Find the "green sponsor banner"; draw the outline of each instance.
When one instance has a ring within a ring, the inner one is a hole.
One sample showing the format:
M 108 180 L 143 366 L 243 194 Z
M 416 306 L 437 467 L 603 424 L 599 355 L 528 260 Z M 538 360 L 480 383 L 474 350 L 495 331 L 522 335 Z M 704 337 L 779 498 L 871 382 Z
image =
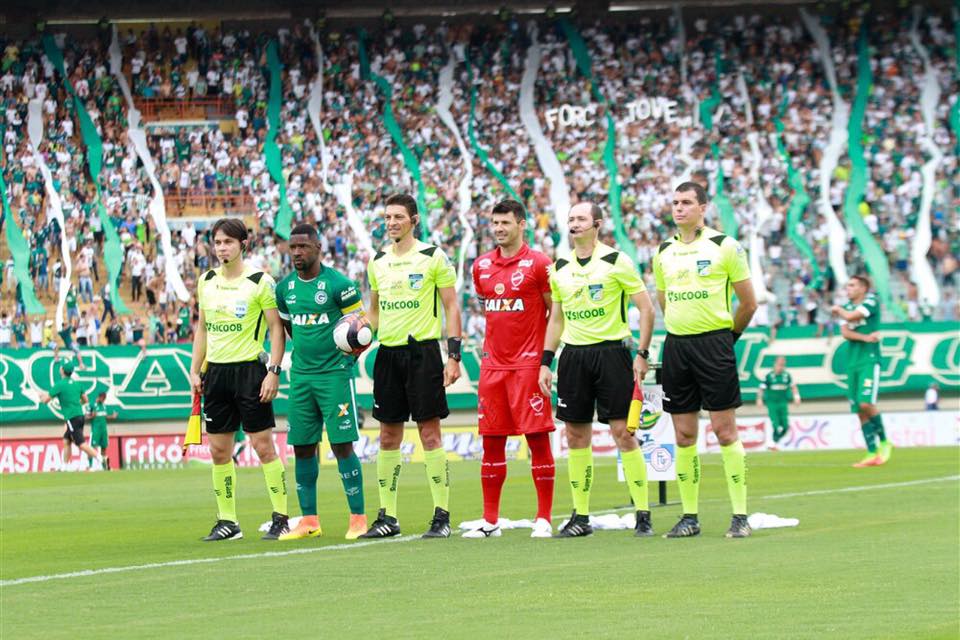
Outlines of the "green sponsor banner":
M 108 410 L 118 412 L 120 421 L 187 420 L 192 405 L 189 385 L 190 345 L 158 345 L 142 350 L 131 346 L 91 348 L 82 350 L 83 369 L 73 374 L 90 391 L 108 388 Z M 747 400 L 754 398 L 760 383 L 778 356 L 785 356 L 789 370 L 805 399 L 845 397 L 846 342 L 838 336 L 827 339 L 815 337 L 815 326 L 782 330 L 772 344 L 764 332 L 748 331 L 736 345 L 742 389 Z M 953 323 L 884 325 L 882 332 L 881 392 L 915 392 L 918 396 L 933 381 L 946 391 L 960 391 L 960 334 Z M 38 392 L 53 386 L 55 362 L 52 350 L 4 350 L 0 355 L 0 416 L 4 425 L 16 422 L 60 421 L 59 406 L 38 404 Z M 478 350 L 472 345 L 464 348 L 464 376 L 447 390 L 448 402 L 453 410 L 475 410 L 477 405 L 476 392 L 480 371 Z M 364 353 L 357 365 L 357 391 L 360 404 L 369 409 L 372 404 L 372 380 L 376 346 Z M 276 414 L 285 415 L 289 390 L 289 372 L 283 371 L 279 397 L 274 403 Z M 659 334 L 652 345 L 652 360 L 658 360 L 663 337 Z

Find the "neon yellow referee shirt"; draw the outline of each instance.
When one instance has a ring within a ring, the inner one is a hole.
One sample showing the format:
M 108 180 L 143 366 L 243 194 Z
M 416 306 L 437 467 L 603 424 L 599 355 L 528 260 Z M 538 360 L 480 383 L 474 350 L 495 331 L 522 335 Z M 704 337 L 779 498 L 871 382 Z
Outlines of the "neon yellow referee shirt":
M 379 316 L 378 339 L 384 346 L 398 346 L 408 344 L 408 336 L 418 341 L 438 340 L 441 336 L 440 302 L 438 289 L 455 286 L 456 273 L 447 256 L 436 246 L 417 241 L 415 245 L 400 257 L 394 253 L 395 244 L 379 252 L 368 262 L 367 271 L 371 289 L 379 295 Z
M 561 303 L 565 322 L 561 341 L 570 345 L 587 345 L 607 341 L 624 339 L 631 335 L 627 322 L 628 297 L 647 290 L 632 261 L 624 254 L 605 244 L 597 243 L 589 261 L 581 266 L 574 253 L 568 258 L 557 259 L 550 271 L 550 284 L 553 301 Z
M 246 267 L 240 277 L 228 280 L 224 278 L 221 267 L 206 272 L 200 278 L 197 291 L 198 304 L 204 315 L 207 337 L 206 360 L 210 363 L 228 363 L 255 361 L 263 350 L 263 341 L 268 327 L 262 310 L 276 309 L 275 282 L 269 274 Z
M 694 335 L 722 329 L 732 329 L 734 325 L 732 311 L 732 284 L 751 278 L 746 252 L 736 240 L 708 227 L 703 227 L 698 232 L 695 240 L 688 244 L 681 242 L 679 234 L 661 244 L 658 252 L 652 261 L 657 290 L 664 292 L 665 300 L 664 318 L 667 331 L 675 335 Z

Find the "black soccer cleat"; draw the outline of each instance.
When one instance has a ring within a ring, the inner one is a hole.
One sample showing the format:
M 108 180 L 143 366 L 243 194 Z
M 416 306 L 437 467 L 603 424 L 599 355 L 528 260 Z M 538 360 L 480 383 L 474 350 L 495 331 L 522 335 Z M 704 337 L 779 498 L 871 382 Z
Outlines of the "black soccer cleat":
M 701 531 L 696 514 L 684 514 L 678 522 L 668 533 L 664 534 L 663 538 L 673 538 L 694 537 L 700 535 Z
M 450 521 L 450 516 L 449 512 L 439 507 L 435 507 L 435 512 L 428 531 L 423 534 L 421 538 L 449 538 L 451 534 Z
M 747 515 L 743 514 L 734 514 L 732 517 L 731 524 L 725 535 L 726 538 L 743 538 L 751 536 L 752 532 L 752 528 L 749 526 Z
M 243 538 L 242 531 L 237 523 L 229 520 L 217 520 L 210 533 L 210 534 L 201 539 L 204 541 L 214 541 L 235 540 Z
M 642 510 L 636 512 L 635 537 L 646 537 L 653 536 L 654 532 L 651 521 L 651 515 L 649 511 Z
M 269 531 L 260 539 L 265 540 L 277 540 L 282 535 L 289 532 L 289 520 L 288 516 L 277 512 L 273 512 L 271 525 Z
M 585 537 L 593 534 L 593 529 L 589 521 L 589 516 L 585 515 L 578 515 L 574 509 L 570 518 L 566 524 L 558 533 L 553 536 L 557 538 Z
M 381 508 L 378 513 L 378 516 L 366 533 L 360 535 L 359 538 L 368 539 L 375 539 L 391 537 L 399 535 L 401 532 L 397 518 L 386 515 L 385 509 Z

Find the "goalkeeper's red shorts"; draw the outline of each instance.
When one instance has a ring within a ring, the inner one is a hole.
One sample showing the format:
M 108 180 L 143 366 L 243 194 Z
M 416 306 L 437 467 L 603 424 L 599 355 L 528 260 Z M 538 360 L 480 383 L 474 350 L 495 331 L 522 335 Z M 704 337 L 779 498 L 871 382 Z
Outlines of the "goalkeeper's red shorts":
M 508 370 L 489 370 L 481 367 L 478 394 L 479 434 L 484 435 L 508 436 L 553 431 L 555 427 L 552 415 L 550 400 L 540 393 L 538 380 L 540 367 Z

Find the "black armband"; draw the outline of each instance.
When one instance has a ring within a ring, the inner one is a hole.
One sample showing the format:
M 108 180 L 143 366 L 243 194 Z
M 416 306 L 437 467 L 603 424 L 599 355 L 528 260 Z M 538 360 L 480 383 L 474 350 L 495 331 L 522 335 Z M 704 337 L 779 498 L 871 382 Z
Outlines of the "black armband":
M 462 338 L 456 337 L 451 337 L 447 339 L 448 357 L 457 361 L 460 362 L 462 357 Z
M 541 366 L 551 367 L 555 357 L 555 352 L 551 350 L 544 350 L 541 359 Z

